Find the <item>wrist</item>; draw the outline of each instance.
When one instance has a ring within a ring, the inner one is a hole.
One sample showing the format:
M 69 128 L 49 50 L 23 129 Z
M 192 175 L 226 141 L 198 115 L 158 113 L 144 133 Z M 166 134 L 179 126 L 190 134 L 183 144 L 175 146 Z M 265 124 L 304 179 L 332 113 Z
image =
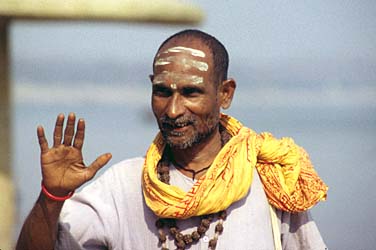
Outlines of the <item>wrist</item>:
M 49 199 L 55 201 L 57 201 L 62 202 L 72 197 L 74 193 L 74 191 L 69 192 L 67 195 L 63 196 L 58 196 L 54 195 L 50 192 L 47 189 L 43 183 L 43 181 L 42 180 L 41 185 L 42 193 Z

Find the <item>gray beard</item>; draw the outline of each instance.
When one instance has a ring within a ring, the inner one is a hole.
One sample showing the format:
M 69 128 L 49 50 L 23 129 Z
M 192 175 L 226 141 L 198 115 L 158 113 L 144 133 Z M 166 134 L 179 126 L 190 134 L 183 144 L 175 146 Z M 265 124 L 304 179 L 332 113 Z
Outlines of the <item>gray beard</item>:
M 209 129 L 203 133 L 196 133 L 188 140 L 184 142 L 180 143 L 175 143 L 171 140 L 167 134 L 162 132 L 162 135 L 165 141 L 171 148 L 176 149 L 182 150 L 193 147 L 194 146 L 199 144 L 207 138 L 211 136 L 215 131 L 218 127 L 218 122 L 215 126 L 211 127 L 209 127 Z M 174 135 L 179 136 L 183 135 L 183 133 L 174 133 Z

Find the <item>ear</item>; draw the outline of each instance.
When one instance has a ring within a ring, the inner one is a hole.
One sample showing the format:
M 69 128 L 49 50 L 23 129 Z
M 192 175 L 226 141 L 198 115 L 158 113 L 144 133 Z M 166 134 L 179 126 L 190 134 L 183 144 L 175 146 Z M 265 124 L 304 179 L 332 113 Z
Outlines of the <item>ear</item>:
M 154 76 L 155 75 L 151 74 L 150 73 L 149 78 L 151 81 L 152 82 L 153 82 Z
M 221 108 L 226 109 L 230 107 L 234 94 L 236 87 L 236 83 L 234 79 L 230 78 L 221 83 L 219 88 L 220 94 L 219 92 L 220 98 Z

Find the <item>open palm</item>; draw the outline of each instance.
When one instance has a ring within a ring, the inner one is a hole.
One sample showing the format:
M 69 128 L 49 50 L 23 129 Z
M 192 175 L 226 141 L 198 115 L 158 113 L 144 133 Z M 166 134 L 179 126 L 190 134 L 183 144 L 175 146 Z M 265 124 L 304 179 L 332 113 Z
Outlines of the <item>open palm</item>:
M 75 133 L 75 113 L 70 113 L 67 120 L 67 124 L 63 134 L 64 115 L 62 114 L 58 115 L 55 126 L 54 132 L 53 147 L 49 148 L 44 132 L 43 127 L 39 126 L 37 129 L 38 138 L 41 151 L 41 163 L 43 182 L 44 186 L 53 194 L 59 196 L 63 196 L 76 189 L 89 180 L 91 180 L 99 169 L 105 165 L 111 158 L 111 154 L 107 153 L 100 156 L 88 167 L 83 163 L 82 149 L 85 133 L 85 123 L 83 119 L 79 119 Z

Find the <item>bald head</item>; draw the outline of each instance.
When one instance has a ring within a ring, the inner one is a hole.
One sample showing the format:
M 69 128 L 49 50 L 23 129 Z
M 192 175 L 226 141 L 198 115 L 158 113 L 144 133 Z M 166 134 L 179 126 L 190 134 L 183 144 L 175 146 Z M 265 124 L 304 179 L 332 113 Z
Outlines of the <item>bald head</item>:
M 212 78 L 215 83 L 218 84 L 227 79 L 228 63 L 228 54 L 224 46 L 214 37 L 208 34 L 198 30 L 185 30 L 180 32 L 173 35 L 164 41 L 159 48 L 154 60 L 153 66 L 154 66 L 161 53 L 168 51 L 177 52 L 189 53 L 193 56 L 200 58 L 205 58 L 210 61 L 213 66 L 212 73 Z M 200 63 L 195 66 L 199 69 L 205 69 L 205 64 Z M 195 61 L 200 62 L 200 59 Z M 208 51 L 206 53 L 203 51 Z M 206 49 L 199 49 L 204 48 Z

